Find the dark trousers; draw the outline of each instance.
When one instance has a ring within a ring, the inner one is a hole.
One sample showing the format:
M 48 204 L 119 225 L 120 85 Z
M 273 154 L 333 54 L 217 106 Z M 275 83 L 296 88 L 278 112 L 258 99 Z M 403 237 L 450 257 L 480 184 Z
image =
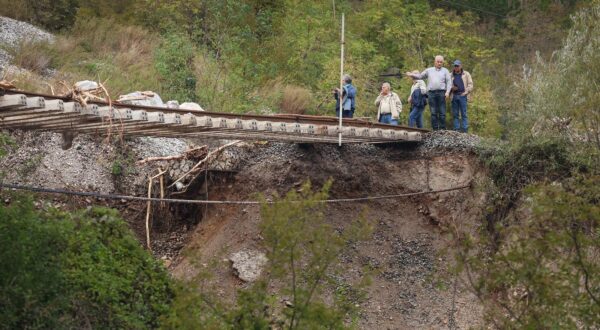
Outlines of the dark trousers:
M 451 106 L 453 118 L 453 126 L 454 130 L 459 131 L 466 133 L 468 132 L 467 100 L 467 96 L 453 95 Z
M 354 110 L 343 110 L 342 114 L 342 118 L 353 118 Z M 336 109 L 336 117 L 340 118 L 339 117 L 339 109 L 340 108 Z
M 432 130 L 445 130 L 446 126 L 445 121 L 446 111 L 445 90 L 436 90 L 434 91 L 429 91 L 428 96 L 429 106 L 431 114 L 431 122 Z
M 424 106 L 420 107 L 414 106 L 412 106 L 411 111 L 409 115 L 409 119 L 408 123 L 409 127 L 415 127 L 415 124 L 417 128 L 423 128 L 423 116 Z

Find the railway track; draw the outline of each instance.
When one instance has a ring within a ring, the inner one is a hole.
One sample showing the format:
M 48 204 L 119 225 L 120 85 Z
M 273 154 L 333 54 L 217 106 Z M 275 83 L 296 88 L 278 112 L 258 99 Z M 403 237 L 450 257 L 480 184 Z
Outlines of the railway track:
M 17 129 L 104 135 L 111 134 L 122 134 L 126 136 L 180 137 L 195 137 L 221 139 L 261 140 L 306 143 L 338 143 L 338 118 L 300 115 L 248 115 L 135 105 L 115 102 L 89 102 L 84 106 L 70 99 L 57 96 L 14 90 L 5 90 L 0 95 L 0 129 Z M 380 143 L 418 141 L 427 130 L 400 126 L 395 126 L 354 119 L 343 119 L 342 143 Z

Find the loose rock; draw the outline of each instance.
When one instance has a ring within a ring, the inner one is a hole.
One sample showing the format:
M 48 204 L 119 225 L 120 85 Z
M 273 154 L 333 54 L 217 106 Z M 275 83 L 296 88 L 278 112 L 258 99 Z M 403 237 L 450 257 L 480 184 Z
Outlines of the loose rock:
M 232 266 L 238 277 L 242 280 L 246 282 L 253 282 L 259 279 L 261 273 L 264 266 L 268 260 L 264 253 L 257 251 L 248 250 L 244 250 L 232 254 L 229 260 L 233 263 Z

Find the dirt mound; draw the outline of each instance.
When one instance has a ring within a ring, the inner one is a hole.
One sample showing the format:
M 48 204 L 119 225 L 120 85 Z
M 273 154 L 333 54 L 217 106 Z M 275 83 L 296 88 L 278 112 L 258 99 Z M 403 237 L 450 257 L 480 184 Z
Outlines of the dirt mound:
M 374 272 L 367 299 L 361 306 L 361 328 L 389 329 L 442 328 L 453 326 L 464 328 L 476 324 L 481 315 L 474 297 L 465 291 L 459 281 L 446 274 L 449 262 L 441 252 L 448 247 L 448 233 L 456 227 L 472 227 L 481 212 L 481 196 L 471 188 L 457 191 L 405 198 L 387 199 L 361 203 L 332 203 L 327 210 L 327 221 L 340 229 L 366 208 L 368 217 L 375 225 L 373 236 L 369 241 L 352 246 L 340 259 L 348 269 L 340 283 L 351 283 L 360 276 L 364 267 L 370 267 Z M 241 155 L 236 174 L 217 177 L 207 183 L 209 200 L 254 200 L 258 192 L 266 195 L 283 194 L 291 189 L 299 189 L 301 183 L 309 179 L 317 188 L 331 177 L 334 181 L 329 198 L 344 198 L 387 195 L 443 189 L 466 185 L 479 176 L 476 158 L 466 148 L 447 148 L 448 144 L 394 145 L 385 146 L 363 145 L 301 145 L 271 143 L 236 147 L 230 151 Z M 198 267 L 207 267 L 211 260 L 220 260 L 219 265 L 210 271 L 215 273 L 214 283 L 223 297 L 233 301 L 236 289 L 246 284 L 236 278 L 226 257 L 238 251 L 263 249 L 258 224 L 260 220 L 259 208 L 255 206 L 227 205 L 198 210 L 197 217 L 201 218 L 182 254 L 173 264 L 172 271 L 178 278 L 191 279 L 198 271 Z M 207 186 L 203 184 L 196 192 L 196 198 L 204 197 Z M 428 138 L 445 139 L 450 143 L 453 136 L 436 134 Z

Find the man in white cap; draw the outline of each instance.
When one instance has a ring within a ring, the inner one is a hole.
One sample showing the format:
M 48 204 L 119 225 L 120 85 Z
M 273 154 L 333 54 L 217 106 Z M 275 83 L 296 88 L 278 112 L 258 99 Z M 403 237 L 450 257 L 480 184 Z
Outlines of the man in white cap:
M 453 126 L 454 130 L 466 133 L 468 132 L 468 120 L 467 111 L 468 95 L 473 91 L 473 81 L 469 72 L 463 70 L 461 60 L 455 60 L 453 64 L 454 68 L 453 67 L 452 78 L 453 86 L 451 89 L 451 105 L 453 120 Z

